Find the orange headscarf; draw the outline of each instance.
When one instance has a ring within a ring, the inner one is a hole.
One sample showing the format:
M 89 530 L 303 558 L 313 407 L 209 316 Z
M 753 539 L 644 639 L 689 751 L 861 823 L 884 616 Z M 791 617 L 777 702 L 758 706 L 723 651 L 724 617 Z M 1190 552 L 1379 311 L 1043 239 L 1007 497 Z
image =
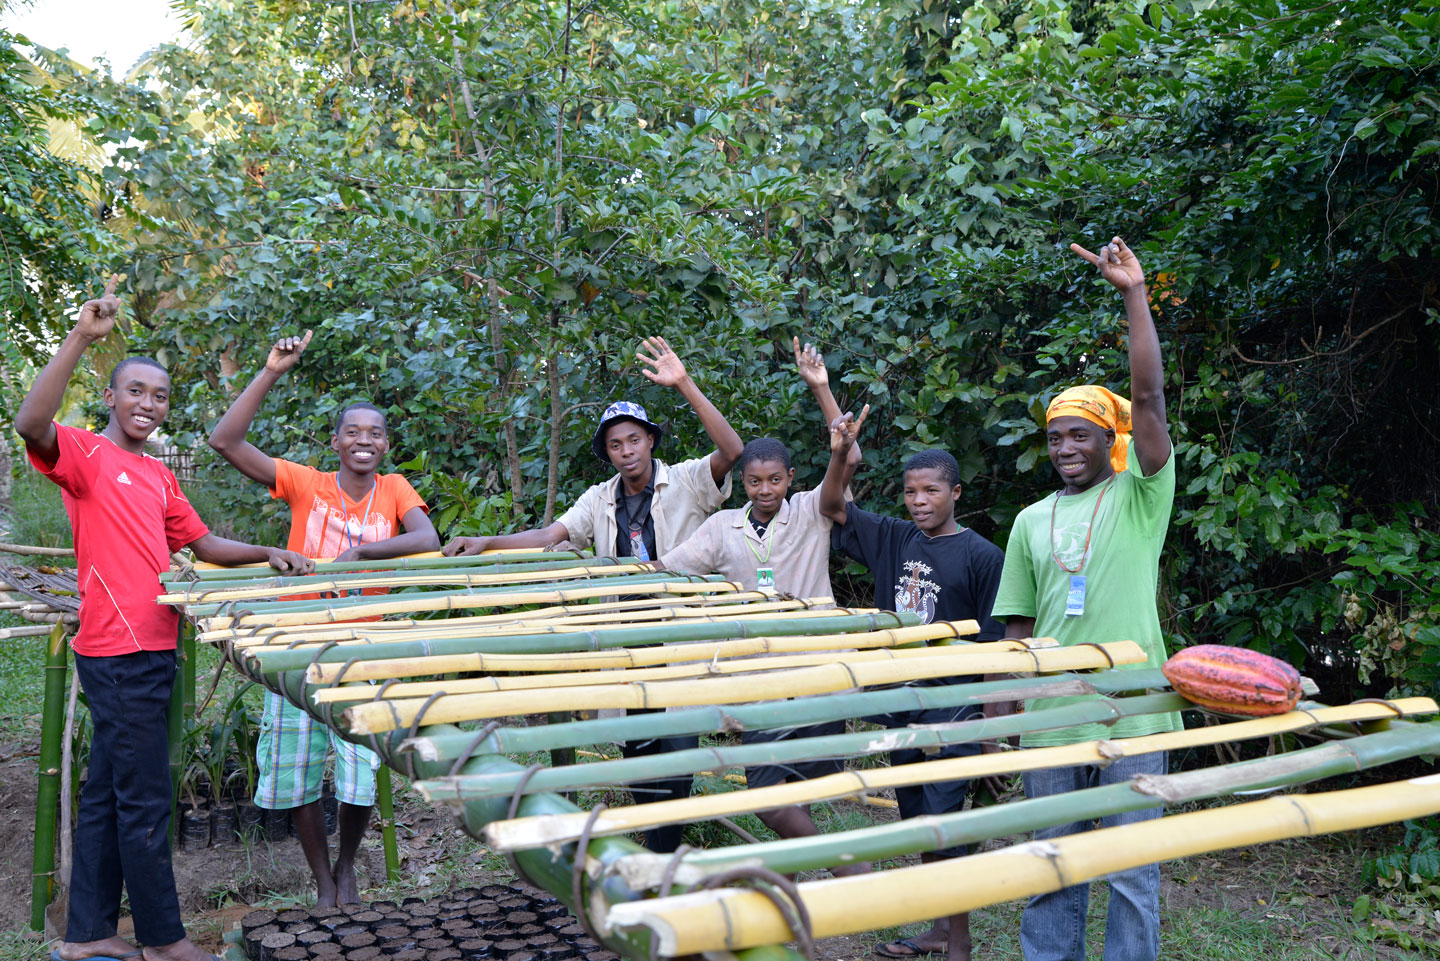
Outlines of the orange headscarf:
M 1090 385 L 1068 388 L 1053 399 L 1046 411 L 1046 425 L 1056 417 L 1079 416 L 1097 425 L 1115 431 L 1115 441 L 1110 451 L 1110 463 L 1117 473 L 1126 470 L 1131 426 L 1131 406 L 1128 400 L 1103 387 Z

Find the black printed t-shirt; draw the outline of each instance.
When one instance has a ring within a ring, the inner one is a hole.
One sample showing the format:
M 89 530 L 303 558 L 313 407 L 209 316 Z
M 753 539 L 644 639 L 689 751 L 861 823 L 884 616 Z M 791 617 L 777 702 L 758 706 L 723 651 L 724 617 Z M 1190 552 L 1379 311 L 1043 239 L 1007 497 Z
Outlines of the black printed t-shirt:
M 845 524 L 833 527 L 832 546 L 869 568 L 875 583 L 875 606 L 883 610 L 918 613 L 924 622 L 973 619 L 981 626 L 977 641 L 1002 640 L 1005 627 L 991 615 L 1004 561 L 1003 551 L 972 530 L 963 528 L 953 534 L 933 538 L 923 534 L 913 522 L 866 511 L 849 502 Z

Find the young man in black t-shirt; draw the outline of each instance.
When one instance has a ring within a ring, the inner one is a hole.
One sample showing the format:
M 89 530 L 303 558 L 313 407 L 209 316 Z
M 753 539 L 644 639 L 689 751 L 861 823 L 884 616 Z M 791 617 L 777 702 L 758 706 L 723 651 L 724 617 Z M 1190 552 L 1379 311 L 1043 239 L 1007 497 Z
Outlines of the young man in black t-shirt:
M 1005 628 L 990 616 L 1004 562 L 1004 552 L 972 530 L 957 526 L 954 507 L 961 494 L 958 464 L 948 452 L 928 449 L 911 457 L 904 466 L 904 497 L 910 521 L 865 511 L 822 487 L 820 511 L 834 521 L 832 545 L 870 569 L 875 580 L 875 607 L 919 614 L 925 622 L 973 619 L 980 624 L 979 641 L 1001 640 Z M 940 920 L 926 933 L 876 946 L 877 955 L 902 959 L 949 950 L 950 961 L 969 961 L 971 948 L 967 913 Z M 897 788 L 896 795 L 901 818 L 947 813 L 962 809 L 969 787 L 968 779 Z M 878 719 L 890 727 L 957 722 L 981 714 L 977 707 L 910 712 Z M 891 765 L 980 754 L 979 743 L 951 745 L 928 757 L 918 749 L 891 752 Z M 832 459 L 846 457 L 855 440 L 849 414 L 835 420 L 831 430 Z M 965 855 L 964 846 L 921 855 L 924 862 Z M 946 684 L 959 679 L 941 679 L 917 683 Z

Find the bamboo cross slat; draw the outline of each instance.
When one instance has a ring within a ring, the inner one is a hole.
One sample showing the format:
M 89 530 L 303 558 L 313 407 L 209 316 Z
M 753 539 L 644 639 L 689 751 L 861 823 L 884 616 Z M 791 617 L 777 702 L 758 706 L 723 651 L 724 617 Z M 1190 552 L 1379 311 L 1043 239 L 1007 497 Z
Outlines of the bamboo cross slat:
M 427 698 L 434 694 L 458 695 L 541 688 L 548 689 L 598 684 L 615 684 L 770 671 L 838 662 L 851 664 L 877 660 L 905 660 L 919 657 L 948 656 L 960 650 L 970 655 L 1000 651 L 1027 650 L 1031 648 L 1023 641 L 999 641 L 960 648 L 934 647 L 856 651 L 841 654 L 832 648 L 811 653 L 782 654 L 720 660 L 718 653 L 708 660 L 699 659 L 693 651 L 685 664 L 604 671 L 599 674 L 593 671 L 554 671 L 521 676 L 481 677 L 395 684 L 386 689 L 386 701 L 414 698 Z M 318 703 L 371 701 L 376 692 L 368 686 L 342 686 L 317 691 L 313 699 Z
M 1146 662 L 1145 652 L 1131 640 L 1100 646 L 1001 652 L 970 656 L 961 650 L 947 649 L 943 655 L 912 661 L 881 663 L 836 663 L 753 676 L 566 688 L 562 691 L 522 691 L 442 696 L 429 703 L 424 716 L 436 724 L 559 710 L 590 710 L 608 708 L 649 709 L 761 700 L 822 693 L 932 678 L 992 673 L 1072 671 Z M 356 705 L 343 711 L 344 725 L 355 735 L 379 734 L 413 725 L 423 705 L 419 703 L 379 701 Z
M 710 642 L 696 641 L 676 645 L 556 654 L 515 655 L 497 654 L 463 654 L 408 658 L 366 660 L 351 666 L 344 676 L 348 681 L 382 680 L 431 674 L 474 672 L 593 670 L 645 667 L 685 660 L 738 657 L 757 654 L 831 650 L 844 646 L 857 648 L 888 647 L 969 636 L 979 632 L 975 621 L 948 622 L 940 621 L 925 625 L 847 634 L 825 634 L 782 637 L 760 637 Z M 336 664 L 316 664 L 307 669 L 307 682 L 319 685 L 333 683 L 343 668 Z

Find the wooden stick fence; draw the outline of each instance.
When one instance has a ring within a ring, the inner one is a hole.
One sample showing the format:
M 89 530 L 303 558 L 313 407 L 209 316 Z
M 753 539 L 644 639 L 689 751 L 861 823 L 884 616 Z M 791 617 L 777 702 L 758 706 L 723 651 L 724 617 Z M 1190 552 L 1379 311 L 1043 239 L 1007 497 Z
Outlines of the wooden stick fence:
M 803 782 L 584 812 L 556 792 L 629 784 L 700 772 L 1001 739 L 1015 734 L 1194 710 L 1128 640 L 1065 648 L 1047 639 L 974 643 L 975 622 L 920 625 L 913 615 L 834 609 L 830 598 L 791 599 L 717 580 L 570 555 L 532 552 L 459 559 L 430 556 L 354 564 L 322 563 L 311 577 L 278 577 L 262 569 L 191 569 L 166 577 L 167 601 L 181 607 L 241 672 L 295 703 L 349 739 L 373 748 L 431 801 L 452 806 L 466 831 L 509 855 L 520 873 L 558 895 L 611 947 L 634 959 L 732 950 L 748 961 L 787 960 L 796 917 L 767 896 L 743 888 L 697 889 L 727 871 L 755 880 L 755 865 L 783 874 L 936 850 L 1105 814 L 1290 786 L 1440 750 L 1440 728 L 1400 720 L 1438 709 L 1427 697 L 1337 706 L 1311 705 L 1271 719 L 1231 720 L 1168 733 L 855 770 Z M 1170 856 L 1390 821 L 1440 810 L 1440 784 L 1422 780 L 1219 808 L 898 870 L 787 888 L 809 911 L 807 935 L 822 937 L 944 916 Z M 1310 735 L 1327 743 L 1286 754 L 1087 791 L 820 836 L 690 852 L 682 857 L 647 853 L 624 835 L 646 828 L 869 795 L 897 786 L 1113 760 L 1118 757 L 1282 735 Z M 1060 707 L 1003 717 L 815 736 L 800 730 L 810 723 L 1071 694 L 1099 695 Z M 568 763 L 575 748 L 682 734 L 725 735 L 744 730 L 777 730 L 780 739 L 647 756 Z M 570 711 L 665 708 L 660 713 L 572 719 Z M 526 769 L 508 755 L 550 751 L 552 765 Z M 529 727 L 514 718 L 547 713 L 555 723 Z M 981 682 L 981 674 L 1013 674 L 1010 680 Z

